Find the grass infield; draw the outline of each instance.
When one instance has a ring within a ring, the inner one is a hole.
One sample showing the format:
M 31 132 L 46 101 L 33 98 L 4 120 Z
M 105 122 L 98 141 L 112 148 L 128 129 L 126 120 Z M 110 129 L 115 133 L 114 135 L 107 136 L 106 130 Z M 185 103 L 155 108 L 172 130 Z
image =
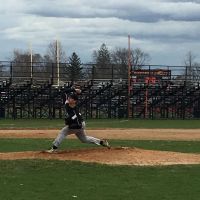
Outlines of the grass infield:
M 111 146 L 116 147 L 123 146 L 140 148 L 152 150 L 173 151 L 177 152 L 194 153 L 200 153 L 200 141 L 157 141 L 151 140 L 153 141 L 143 140 L 109 140 L 111 144 Z M 26 151 L 32 151 L 43 150 L 48 149 L 51 145 L 53 140 L 51 139 L 20 139 L 14 138 L 16 139 L 9 139 L 3 138 L 1 139 L 0 140 L 0 152 L 5 152 Z M 86 144 L 81 143 L 78 139 L 67 139 L 69 140 L 64 140 L 60 147 L 60 149 L 73 149 L 92 148 L 96 147 L 94 145 Z
M 88 129 L 105 128 L 168 128 L 189 129 L 196 129 L 200 128 L 200 120 L 126 120 L 120 119 L 122 120 L 114 119 L 95 119 L 97 120 L 91 119 L 93 120 L 86 120 L 87 126 Z M 51 120 L 47 119 L 19 119 L 15 120 L 7 119 L 1 119 L 0 122 L 0 129 L 16 129 L 14 128 L 21 129 L 59 129 L 63 127 L 64 125 L 64 120 L 60 119 Z
M 42 200 L 46 199 L 51 200 L 59 199 L 104 200 L 120 200 L 124 199 L 129 200 L 162 200 L 160 199 L 170 200 L 174 199 L 179 200 L 196 200 L 200 198 L 200 187 L 199 189 L 200 178 L 199 173 L 200 169 L 199 165 L 160 167 L 149 167 L 119 166 L 115 167 L 103 165 L 91 164 L 85 164 L 80 162 L 62 161 L 27 160 L 26 160 L 20 160 L 16 161 L 0 161 L 0 199 L 9 200 Z

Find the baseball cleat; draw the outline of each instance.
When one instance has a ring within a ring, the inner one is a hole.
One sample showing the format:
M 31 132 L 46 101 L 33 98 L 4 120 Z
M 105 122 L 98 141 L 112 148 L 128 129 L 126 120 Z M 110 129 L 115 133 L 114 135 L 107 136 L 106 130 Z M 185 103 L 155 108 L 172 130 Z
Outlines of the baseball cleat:
M 45 151 L 48 153 L 55 153 L 59 151 L 57 149 L 52 147 L 53 148 L 51 148 L 48 150 Z
M 111 148 L 109 142 L 105 139 L 101 140 L 100 143 L 101 145 L 110 149 Z

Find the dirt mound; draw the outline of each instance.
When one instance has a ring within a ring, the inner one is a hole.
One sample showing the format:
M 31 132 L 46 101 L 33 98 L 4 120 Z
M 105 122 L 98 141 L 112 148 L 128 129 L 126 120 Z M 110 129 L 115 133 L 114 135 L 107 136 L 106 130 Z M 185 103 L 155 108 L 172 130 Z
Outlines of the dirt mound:
M 0 160 L 6 160 L 29 159 L 39 159 L 52 160 L 50 159 L 57 160 L 70 160 L 86 162 L 106 164 L 113 165 L 126 165 L 149 166 L 167 165 L 188 164 L 200 164 L 200 154 L 179 153 L 177 152 L 159 151 L 147 150 L 135 148 L 120 147 L 118 148 L 113 148 L 109 149 L 103 148 L 98 148 L 79 150 L 74 150 L 60 151 L 56 153 L 50 153 L 35 151 L 18 152 L 0 153 Z

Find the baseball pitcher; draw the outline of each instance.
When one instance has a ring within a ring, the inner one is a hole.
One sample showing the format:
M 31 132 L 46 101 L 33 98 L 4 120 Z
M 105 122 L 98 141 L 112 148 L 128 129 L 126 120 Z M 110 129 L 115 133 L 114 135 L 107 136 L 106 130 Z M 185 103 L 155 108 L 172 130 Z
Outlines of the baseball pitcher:
M 104 139 L 100 139 L 86 135 L 85 127 L 85 123 L 81 115 L 78 110 L 77 105 L 78 98 L 78 94 L 82 94 L 80 89 L 69 88 L 65 91 L 66 97 L 66 99 L 64 107 L 65 109 L 65 126 L 60 132 L 54 141 L 51 148 L 46 151 L 50 153 L 56 152 L 58 148 L 61 143 L 67 136 L 71 134 L 75 134 L 80 141 L 84 143 L 89 143 L 99 145 L 101 145 L 105 147 L 110 148 L 108 141 Z

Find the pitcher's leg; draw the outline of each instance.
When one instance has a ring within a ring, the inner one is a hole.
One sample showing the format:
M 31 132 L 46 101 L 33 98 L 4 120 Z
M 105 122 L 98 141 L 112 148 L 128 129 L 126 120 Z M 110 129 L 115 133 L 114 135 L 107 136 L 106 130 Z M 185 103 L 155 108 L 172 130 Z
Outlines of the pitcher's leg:
M 87 136 L 84 129 L 79 129 L 81 130 L 77 130 L 75 134 L 76 134 L 76 135 L 79 139 L 81 142 L 86 143 L 92 143 L 98 145 L 100 145 L 101 140 L 97 138 L 89 136 Z
M 61 143 L 69 133 L 70 132 L 68 126 L 65 126 L 59 133 L 55 140 L 54 139 L 53 145 L 58 148 Z

